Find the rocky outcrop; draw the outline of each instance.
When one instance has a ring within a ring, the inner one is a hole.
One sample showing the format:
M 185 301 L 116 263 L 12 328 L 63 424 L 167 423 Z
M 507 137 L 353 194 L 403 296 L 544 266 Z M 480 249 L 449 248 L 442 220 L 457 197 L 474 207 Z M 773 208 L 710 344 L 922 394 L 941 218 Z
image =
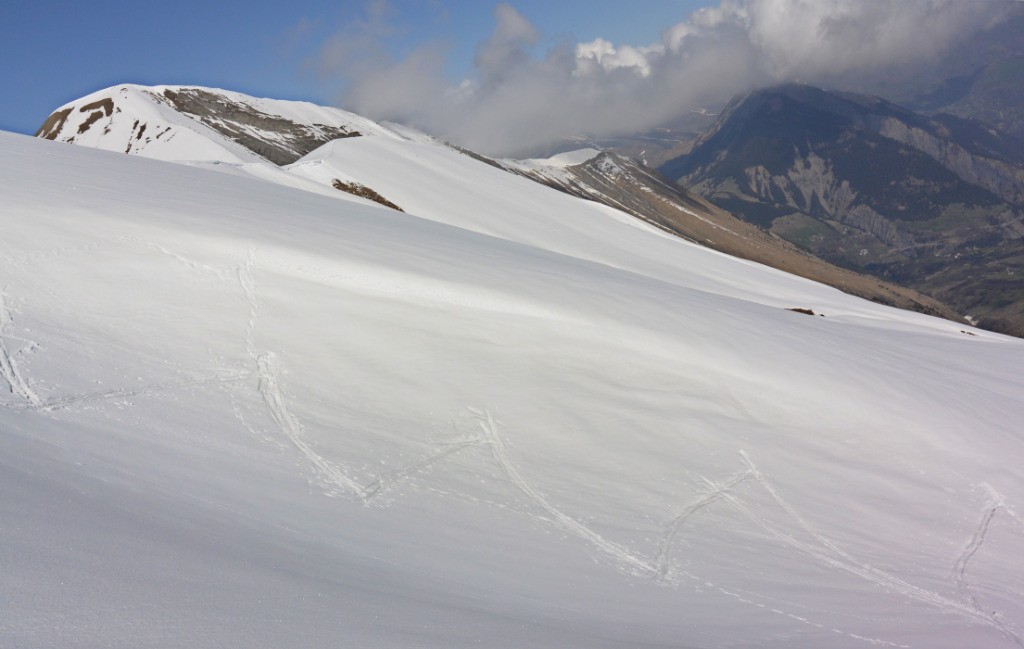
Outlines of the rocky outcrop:
M 844 224 L 863 231 L 891 248 L 902 249 L 914 247 L 915 241 L 913 236 L 903 231 L 892 221 L 886 218 L 866 205 L 859 204 L 843 214 L 839 221 Z
M 335 189 L 370 200 L 386 207 L 401 212 L 405 211 L 396 204 L 388 200 L 375 190 L 359 183 L 351 181 L 343 181 L 339 179 L 333 179 L 332 185 Z
M 66 108 L 54 112 L 48 117 L 34 135 L 43 139 L 54 140 L 58 137 L 73 109 L 74 108 Z
M 793 166 L 783 175 L 774 175 L 764 166 L 749 167 L 744 170 L 750 195 L 768 198 L 779 204 L 801 211 L 827 217 L 840 219 L 848 213 L 857 196 L 848 181 L 837 178 L 829 162 L 811 152 L 808 156 L 795 159 Z
M 267 114 L 251 106 L 235 103 L 223 96 L 202 89 L 184 88 L 176 91 L 168 89 L 156 97 L 171 104 L 176 110 L 195 119 L 257 154 L 278 165 L 290 164 L 325 143 L 334 139 L 359 136 L 359 132 L 342 127 L 319 124 L 300 124 L 280 116 Z
M 837 178 L 828 161 L 812 153 L 807 157 L 797 159 L 786 175 L 773 175 L 763 166 L 752 167 L 745 169 L 750 195 L 765 198 L 803 213 L 820 218 L 834 220 L 867 233 L 886 245 L 899 248 L 913 246 L 913 237 L 901 231 L 895 223 L 868 206 L 857 202 L 857 194 L 851 187 L 849 181 Z

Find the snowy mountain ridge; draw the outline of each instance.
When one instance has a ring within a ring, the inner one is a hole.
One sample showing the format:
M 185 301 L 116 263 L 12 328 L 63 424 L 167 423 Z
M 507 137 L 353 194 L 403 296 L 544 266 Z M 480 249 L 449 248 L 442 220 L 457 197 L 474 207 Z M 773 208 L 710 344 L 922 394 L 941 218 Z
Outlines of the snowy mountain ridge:
M 0 609 L 0 646 L 275 646 L 462 647 L 1021 647 L 1024 625 L 1020 543 L 1024 535 L 1023 341 L 875 303 L 683 240 L 610 206 L 569 196 L 398 128 L 321 144 L 283 168 L 261 160 L 204 160 L 153 138 L 137 157 L 0 133 L 0 287 L 0 547 L 10 548 Z M 339 179 L 373 189 L 405 213 L 332 188 Z M 154 160 L 160 147 L 191 165 Z
M 466 184 L 485 163 L 575 196 L 606 205 L 661 229 L 719 251 L 822 282 L 867 299 L 965 323 L 965 319 L 945 305 L 922 293 L 833 266 L 728 214 L 670 182 L 638 162 L 593 149 L 584 149 L 541 160 L 492 160 L 446 144 L 416 130 L 396 124 L 381 125 L 343 110 L 299 102 L 253 98 L 239 93 L 209 88 L 178 86 L 114 86 L 62 107 L 50 116 L 37 135 L 41 137 L 180 162 L 211 165 L 217 170 L 247 175 L 314 192 L 383 205 L 403 210 L 408 208 L 394 196 L 392 177 L 377 178 L 380 167 L 365 170 L 360 157 L 344 154 L 365 149 L 389 148 L 396 156 L 418 160 L 419 152 L 447 159 L 440 167 L 419 166 L 415 185 L 450 199 L 473 194 L 477 205 L 486 205 L 490 198 Z M 306 171 L 324 162 L 324 153 L 315 150 L 323 145 L 346 159 L 318 170 L 333 169 L 333 175 Z M 152 126 L 148 136 L 139 132 L 152 122 L 155 113 L 176 127 Z M 520 218 L 519 210 L 511 203 L 502 212 L 502 222 Z M 180 132 L 185 144 L 201 139 L 202 146 L 180 146 L 167 138 Z M 446 163 L 468 168 L 463 175 L 444 173 Z M 458 151 L 473 161 L 456 162 L 448 154 Z M 463 226 L 478 229 L 478 221 L 459 221 Z M 495 196 L 509 195 L 507 191 L 494 191 Z M 314 157 L 299 164 L 301 155 Z M 554 246 L 561 251 L 564 237 Z M 451 222 L 434 212 L 432 217 Z M 231 152 L 243 147 L 239 156 Z M 113 113 L 107 116 L 101 106 Z
M 324 142 L 341 137 L 353 137 L 368 134 L 398 137 L 394 133 L 374 122 L 343 110 L 303 102 L 257 98 L 227 90 L 187 86 L 142 86 L 127 84 L 101 90 L 58 108 L 35 134 L 40 137 L 171 161 L 212 161 L 239 163 L 267 160 L 279 164 L 293 161 Z M 253 141 L 258 141 L 263 150 L 252 151 Z

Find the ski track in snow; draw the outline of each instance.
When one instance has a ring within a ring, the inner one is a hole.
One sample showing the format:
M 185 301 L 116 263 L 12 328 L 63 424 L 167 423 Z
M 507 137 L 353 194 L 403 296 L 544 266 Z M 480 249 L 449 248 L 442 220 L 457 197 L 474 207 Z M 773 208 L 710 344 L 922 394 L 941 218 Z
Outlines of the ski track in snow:
M 1024 647 L 1024 638 L 995 614 L 988 614 L 971 591 L 967 576 L 967 570 L 968 564 L 984 543 L 991 523 L 999 511 L 1003 510 L 1013 519 L 1020 523 L 1020 518 L 1011 510 L 1007 506 L 1003 497 L 988 484 L 982 485 L 989 494 L 990 500 L 983 511 L 981 518 L 974 532 L 954 562 L 952 570 L 962 600 L 980 614 L 989 617 L 995 626 L 1012 639 L 1020 646 Z
M 893 575 L 856 559 L 811 527 L 807 522 L 778 492 L 756 466 L 745 452 L 740 451 L 741 458 L 758 482 L 784 512 L 796 523 L 796 527 L 813 538 L 817 545 L 802 541 L 780 529 L 765 518 L 756 514 L 729 492 L 723 496 L 741 513 L 754 523 L 789 546 L 811 555 L 827 566 L 860 577 L 885 589 L 996 629 L 1020 646 L 1024 647 L 1024 640 L 1016 633 L 999 620 L 995 614 L 989 614 L 982 610 L 974 603 L 966 604 L 952 600 L 938 593 L 915 586 Z M 982 525 L 962 555 L 964 570 L 967 562 L 983 541 L 989 519 L 983 519 Z
M 11 314 L 6 305 L 7 298 L 5 292 L 0 292 L 0 375 L 8 383 L 11 393 L 27 401 L 30 406 L 38 407 L 43 401 L 33 390 L 24 376 L 20 372 L 16 358 L 10 354 L 3 334 L 9 329 L 13 322 Z
M 51 412 L 68 408 L 82 404 L 107 401 L 115 401 L 155 395 L 174 389 L 198 387 L 203 385 L 239 383 L 251 380 L 252 373 L 241 373 L 216 375 L 174 382 L 141 386 L 134 388 L 113 389 L 106 391 L 73 394 L 42 401 L 38 403 L 15 406 L 16 410 L 31 410 L 43 412 Z
M 155 243 L 146 241 L 146 245 L 157 251 L 174 259 L 191 270 L 215 275 L 219 279 L 225 280 L 230 278 L 231 274 L 229 270 L 221 269 L 217 268 L 195 261 Z
M 582 539 L 589 542 L 612 558 L 619 570 L 629 575 L 646 574 L 651 576 L 650 581 L 663 580 L 662 552 L 678 526 L 692 514 L 719 498 L 735 498 L 728 491 L 757 472 L 753 467 L 719 485 L 707 480 L 708 492 L 664 524 L 665 534 L 659 546 L 658 560 L 653 562 L 636 555 L 624 547 L 605 539 L 593 530 L 558 509 L 524 480 L 509 459 L 505 445 L 497 431 L 495 420 L 489 411 L 470 408 L 469 412 L 478 418 L 482 432 L 489 442 L 495 459 L 508 479 L 562 527 Z M 800 623 L 820 629 L 827 628 L 805 617 L 747 599 L 731 590 L 686 571 L 681 572 L 687 578 L 746 604 L 758 607 Z M 903 645 L 877 638 L 873 638 L 829 627 L 832 632 L 874 645 L 909 649 L 908 645 Z M 664 562 L 667 564 L 668 551 L 664 549 Z
M 259 382 L 258 389 L 274 422 L 282 432 L 311 463 L 321 477 L 336 488 L 359 495 L 363 489 L 339 468 L 318 454 L 304 439 L 302 425 L 289 411 L 279 385 L 277 364 L 273 354 L 268 352 L 257 356 Z
M 39 346 L 31 340 L 26 346 L 14 354 L 9 353 L 3 334 L 14 321 L 6 304 L 7 297 L 5 292 L 0 292 L 0 374 L 9 385 L 12 393 L 22 398 L 26 403 L 8 405 L 12 410 L 50 412 L 90 403 L 123 400 L 159 394 L 177 388 L 188 388 L 214 384 L 228 384 L 248 381 L 255 375 L 251 372 L 231 372 L 196 378 L 128 388 L 120 388 L 103 391 L 75 393 L 44 400 L 33 391 L 19 370 L 16 359 L 24 353 Z M 175 259 L 191 269 L 215 274 L 219 278 L 224 279 L 230 276 L 229 272 L 198 263 L 154 243 L 121 236 L 114 242 L 119 245 L 130 244 L 143 244 Z M 93 251 L 98 245 L 47 250 L 32 257 L 26 261 L 36 261 L 50 257 Z M 22 271 L 32 276 L 22 263 Z M 250 250 L 250 263 L 253 254 Z
M 992 499 L 998 506 L 998 507 L 1008 515 L 1020 526 L 1024 529 L 1024 518 L 1009 507 L 1004 496 L 985 482 L 981 486 L 986 490 Z
M 688 505 L 676 516 L 665 523 L 663 527 L 663 533 L 659 543 L 657 557 L 655 563 L 656 567 L 654 581 L 666 581 L 669 573 L 669 556 L 672 543 L 676 536 L 681 525 L 693 514 L 724 496 L 726 491 L 740 484 L 752 475 L 750 471 L 739 474 L 720 484 L 716 484 L 705 492 L 696 500 Z
M 430 454 L 420 459 L 393 471 L 384 474 L 360 489 L 360 496 L 366 500 L 370 500 L 387 491 L 392 485 L 413 474 L 423 470 L 450 455 L 467 448 L 482 445 L 483 439 L 469 439 L 445 444 Z
M 967 565 L 984 542 L 990 524 L 999 508 L 999 505 L 991 505 L 986 508 L 974 533 L 955 561 L 953 567 L 953 573 L 963 600 L 970 603 L 977 609 L 977 603 L 974 597 L 970 595 L 966 575 Z
M 608 555 L 620 565 L 642 574 L 657 574 L 657 568 L 653 563 L 637 556 L 623 546 L 605 539 L 585 525 L 555 507 L 541 494 L 524 480 L 510 460 L 504 443 L 497 431 L 495 422 L 490 412 L 470 409 L 471 413 L 478 417 L 480 427 L 484 437 L 488 440 L 493 456 L 506 478 L 566 530 L 587 541 Z
M 237 278 L 248 306 L 248 319 L 244 339 L 246 351 L 256 366 L 258 381 L 257 389 L 263 400 L 270 417 L 280 431 L 306 458 L 320 477 L 335 491 L 348 492 L 358 495 L 362 488 L 340 468 L 321 456 L 305 441 L 301 422 L 292 415 L 280 388 L 279 365 L 273 352 L 257 352 L 255 335 L 260 305 L 256 295 L 255 272 L 255 251 L 250 248 L 245 262 L 237 267 Z
M 805 617 L 782 610 L 763 603 L 755 602 L 732 589 L 726 588 L 709 581 L 701 581 L 702 585 L 713 589 L 746 605 L 758 608 L 820 630 L 825 630 L 876 646 L 894 647 L 898 649 L 911 649 L 910 645 L 906 645 L 882 639 L 865 636 L 831 626 L 827 626 L 813 621 Z
M 962 600 L 980 613 L 984 614 L 975 596 L 971 594 L 966 574 L 967 565 L 984 542 L 990 524 L 998 509 L 998 505 L 993 505 L 986 508 L 974 533 L 954 563 L 953 572 Z
M 454 453 L 484 443 L 478 439 L 462 440 L 443 444 L 432 453 L 399 468 L 381 475 L 364 486 L 347 474 L 343 468 L 319 454 L 305 439 L 301 422 L 289 410 L 278 379 L 279 371 L 275 355 L 269 352 L 258 355 L 259 391 L 273 421 L 290 442 L 305 456 L 323 482 L 327 483 L 330 495 L 350 494 L 367 504 L 407 477 L 425 469 Z
M 246 349 L 257 367 L 258 388 L 271 418 L 281 432 L 305 457 L 333 495 L 348 493 L 367 504 L 404 478 L 423 470 L 454 453 L 482 443 L 481 439 L 468 439 L 444 444 L 428 455 L 390 472 L 383 474 L 365 485 L 361 485 L 341 467 L 321 455 L 306 441 L 302 424 L 290 411 L 279 382 L 280 370 L 276 355 L 272 352 L 257 352 L 255 337 L 260 307 L 257 295 L 255 277 L 255 251 L 250 250 L 246 262 L 238 267 L 237 276 L 249 307 L 249 316 L 245 338 Z

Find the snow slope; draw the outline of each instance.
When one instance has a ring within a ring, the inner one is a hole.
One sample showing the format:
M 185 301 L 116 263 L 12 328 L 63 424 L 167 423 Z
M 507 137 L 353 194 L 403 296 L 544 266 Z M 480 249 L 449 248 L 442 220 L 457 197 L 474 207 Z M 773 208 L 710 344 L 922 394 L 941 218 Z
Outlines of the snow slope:
M 410 211 L 406 214 L 248 178 L 0 133 L 0 388 L 0 546 L 3 550 L 0 646 L 549 647 L 1020 647 L 1024 630 L 1024 464 L 1023 341 L 864 302 L 804 280 L 711 252 L 516 177 L 511 185 L 454 151 L 386 138 L 351 138 L 302 163 L 312 180 L 335 164 Z M 481 194 L 447 195 L 443 175 L 459 175 Z M 812 307 L 826 317 L 801 315 L 783 307 Z
M 474 231 L 622 269 L 653 278 L 770 305 L 784 307 L 805 306 L 836 317 L 912 319 L 921 326 L 959 329 L 959 325 L 879 308 L 861 300 L 850 300 L 835 289 L 751 262 L 744 262 L 705 247 L 683 241 L 610 206 L 571 196 L 483 162 L 437 142 L 378 137 L 365 137 L 331 141 L 284 169 L 295 175 L 329 185 L 335 177 L 354 181 L 374 189 L 412 214 Z

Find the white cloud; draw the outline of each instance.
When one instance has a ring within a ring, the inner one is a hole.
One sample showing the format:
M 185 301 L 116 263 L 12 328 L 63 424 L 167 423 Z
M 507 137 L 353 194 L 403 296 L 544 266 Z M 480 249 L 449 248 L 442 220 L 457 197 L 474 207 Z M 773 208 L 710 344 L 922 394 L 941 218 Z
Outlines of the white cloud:
M 575 49 L 576 67 L 574 74 L 580 76 L 594 73 L 593 65 L 599 66 L 607 71 L 619 68 L 632 68 L 642 76 L 646 77 L 650 75 L 651 71 L 649 59 L 652 55 L 659 55 L 663 52 L 663 48 L 659 46 L 640 48 L 626 45 L 616 48 L 609 42 L 600 38 L 590 42 L 578 44 Z
M 404 121 L 485 153 L 521 155 L 572 133 L 613 136 L 654 128 L 693 108 L 721 101 L 756 86 L 795 80 L 825 84 L 859 83 L 882 74 L 909 73 L 954 45 L 1002 19 L 1015 1 L 931 0 L 722 0 L 719 5 L 702 9 L 663 31 L 661 42 L 643 46 L 616 44 L 599 38 L 590 42 L 555 46 L 540 56 L 532 53 L 542 34 L 509 3 L 495 6 L 495 30 L 478 45 L 472 78 L 453 83 L 443 77 L 444 49 L 436 45 L 421 48 L 398 62 L 381 55 L 381 40 L 388 35 L 385 6 L 379 0 L 377 9 L 358 34 L 348 33 L 326 44 L 320 60 L 347 79 L 346 106 L 371 117 Z
M 911 66 L 931 59 L 950 45 L 970 36 L 1002 14 L 1006 3 L 956 0 L 904 1 L 899 2 L 872 0 L 757 0 L 746 3 L 750 41 L 765 56 L 766 72 L 776 78 L 800 76 L 811 78 L 828 78 L 842 75 L 871 73 L 881 67 L 894 65 Z

